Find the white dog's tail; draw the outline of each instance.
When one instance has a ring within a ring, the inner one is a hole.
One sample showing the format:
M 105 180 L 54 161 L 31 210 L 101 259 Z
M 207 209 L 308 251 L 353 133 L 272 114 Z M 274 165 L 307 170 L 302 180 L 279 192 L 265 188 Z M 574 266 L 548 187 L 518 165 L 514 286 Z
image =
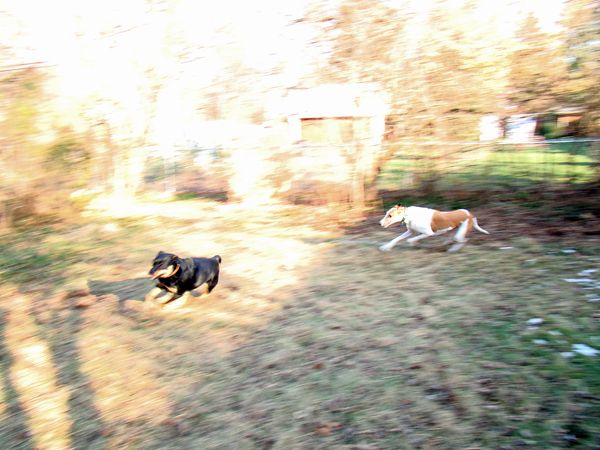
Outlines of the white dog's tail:
M 476 217 L 473 216 L 472 219 L 473 227 L 477 230 L 485 234 L 487 234 L 489 235 L 490 233 L 479 226 L 477 221 Z

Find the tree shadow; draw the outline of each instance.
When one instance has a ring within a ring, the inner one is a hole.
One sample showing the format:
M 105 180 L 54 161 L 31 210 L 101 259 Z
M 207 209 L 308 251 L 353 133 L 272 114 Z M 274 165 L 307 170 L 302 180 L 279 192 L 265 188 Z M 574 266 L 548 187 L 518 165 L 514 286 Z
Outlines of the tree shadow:
M 6 324 L 5 318 L 6 312 L 3 308 L 0 312 L 0 380 L 4 397 L 3 402 L 6 406 L 6 414 L 8 418 L 0 427 L 0 442 L 5 443 L 10 442 L 16 439 L 20 442 L 19 446 L 14 448 L 25 449 L 34 449 L 31 439 L 31 434 L 27 424 L 28 418 L 10 376 L 10 369 L 13 363 L 13 360 L 4 341 L 4 331 Z
M 77 299 L 69 299 L 68 309 L 53 310 L 49 315 L 44 303 L 32 302 L 31 313 L 37 324 L 43 324 L 39 327 L 41 336 L 45 341 L 50 349 L 53 366 L 57 369 L 57 384 L 70 387 L 68 399 L 68 411 L 71 421 L 70 434 L 72 449 L 108 449 L 104 433 L 104 424 L 100 412 L 94 404 L 95 394 L 89 378 L 83 371 L 77 337 L 81 330 L 83 323 L 80 310 L 74 303 Z

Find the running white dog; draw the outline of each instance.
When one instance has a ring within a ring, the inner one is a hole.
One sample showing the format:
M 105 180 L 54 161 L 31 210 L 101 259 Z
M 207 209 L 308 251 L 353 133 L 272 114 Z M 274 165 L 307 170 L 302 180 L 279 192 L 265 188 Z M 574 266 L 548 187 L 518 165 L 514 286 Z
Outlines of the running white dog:
M 404 221 L 407 227 L 407 231 L 389 242 L 379 247 L 380 251 L 389 251 L 400 241 L 407 238 L 407 242 L 411 245 L 420 240 L 431 236 L 435 236 L 443 234 L 458 227 L 456 234 L 449 240 L 454 240 L 455 244 L 448 249 L 449 252 L 454 252 L 460 250 L 467 241 L 466 236 L 469 231 L 473 228 L 485 234 L 490 233 L 478 226 L 477 219 L 469 211 L 462 209 L 445 212 L 438 211 L 433 209 L 414 206 L 404 207 L 400 205 L 396 205 L 388 210 L 380 222 L 381 227 L 386 228 L 395 223 Z M 416 236 L 410 237 L 414 232 L 421 233 Z

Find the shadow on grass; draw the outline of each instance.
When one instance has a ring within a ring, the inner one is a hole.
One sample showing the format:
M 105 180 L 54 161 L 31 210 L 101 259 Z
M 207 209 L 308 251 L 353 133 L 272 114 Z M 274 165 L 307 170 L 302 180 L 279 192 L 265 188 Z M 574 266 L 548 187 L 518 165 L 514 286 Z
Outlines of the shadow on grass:
M 562 302 L 552 278 L 562 272 L 552 266 L 530 266 L 532 258 L 544 258 L 544 253 L 534 248 L 491 255 L 491 249 L 466 248 L 462 254 L 435 256 L 421 248 L 399 248 L 389 255 L 358 245 L 327 246 L 307 273 L 275 299 L 283 308 L 258 310 L 252 290 L 236 288 L 258 285 L 242 278 L 234 283 L 225 278 L 206 303 L 210 306 L 223 299 L 218 312 L 263 316 L 262 325 L 236 326 L 236 314 L 221 314 L 215 335 L 232 334 L 243 338 L 232 342 L 233 351 L 219 352 L 214 342 L 207 341 L 209 315 L 205 304 L 178 321 L 172 315 L 155 327 L 141 324 L 132 338 L 132 354 L 125 360 L 138 377 L 142 372 L 131 357 L 138 353 L 171 370 L 158 379 L 173 402 L 169 419 L 156 424 L 132 420 L 122 434 L 142 439 L 139 448 L 440 448 L 521 448 L 522 438 L 537 439 L 536 428 L 545 428 L 539 448 L 562 448 L 553 437 L 547 418 L 568 429 L 570 421 L 558 415 L 558 408 L 547 409 L 550 401 L 572 407 L 570 392 L 588 390 L 589 381 L 571 382 L 572 378 L 547 366 L 553 354 L 547 349 L 535 360 L 529 353 L 531 337 L 519 335 L 525 320 Z M 56 357 L 73 367 L 60 367 L 61 381 L 83 384 L 81 406 L 72 405 L 72 412 L 89 417 L 88 439 L 99 447 L 105 444 L 95 435 L 103 422 L 94 412 L 93 393 L 81 368 L 76 340 L 81 328 L 79 311 L 67 311 L 62 324 L 55 315 L 47 338 Z M 89 280 L 89 287 L 94 295 L 116 295 L 119 303 L 140 300 L 152 284 L 146 277 L 119 281 Z M 282 270 L 259 258 L 251 260 L 266 271 Z M 572 303 L 566 303 L 557 311 L 568 316 Z M 128 396 L 132 401 L 149 396 L 148 391 Z M 87 427 L 77 422 L 72 429 L 85 434 Z M 90 443 L 79 438 L 78 448 L 90 448 Z M 157 409 L 149 402 L 140 414 Z M 119 335 L 119 330 L 111 327 L 108 336 Z M 366 228 L 365 237 L 376 237 Z M 148 347 L 139 344 L 147 337 Z M 546 275 L 537 269 L 552 270 Z M 523 294 L 525 287 L 534 291 Z
M 117 281 L 89 280 L 88 287 L 91 293 L 96 296 L 109 295 L 115 295 L 117 298 L 119 311 L 123 311 L 124 306 L 126 301 L 135 301 L 144 302 L 145 295 L 155 286 L 155 282 L 148 278 L 134 278 Z
M 19 292 L 28 291 L 33 288 L 43 293 L 43 297 L 32 299 L 30 310 L 20 311 L 15 310 L 14 314 L 29 314 L 34 320 L 36 334 L 50 350 L 52 364 L 57 374 L 57 385 L 69 387 L 68 410 L 70 421 L 70 437 L 72 448 L 106 449 L 103 433 L 103 424 L 100 413 L 95 406 L 95 395 L 90 386 L 90 381 L 82 369 L 77 337 L 82 323 L 80 310 L 74 307 L 53 309 L 46 300 L 51 296 L 50 289 L 65 282 L 63 274 L 71 262 L 77 258 L 77 254 L 66 248 L 58 247 L 40 246 L 40 239 L 45 235 L 45 231 L 25 230 L 15 242 L 0 242 L 0 263 L 3 267 L 0 278 L 17 286 Z M 4 329 L 6 325 L 5 311 L 1 310 L 0 318 L 0 368 L 7 410 L 11 417 L 10 422 L 0 429 L 0 441 L 11 443 L 6 448 L 35 448 L 31 439 L 31 430 L 27 429 L 27 414 L 18 398 L 18 394 L 10 379 L 10 369 L 14 362 L 10 354 L 12 349 L 7 348 L 3 341 Z M 40 280 L 52 279 L 52 285 L 41 286 Z
M 0 310 L 0 380 L 4 397 L 3 402 L 6 408 L 6 419 L 4 423 L 0 424 L 0 442 L 7 443 L 15 440 L 19 442 L 19 446 L 14 448 L 29 450 L 34 448 L 31 439 L 31 434 L 27 424 L 28 418 L 21 402 L 19 396 L 11 379 L 10 370 L 13 364 L 13 360 L 4 341 L 5 318 L 6 310 Z
M 561 412 L 560 404 L 590 416 L 576 423 L 587 430 L 572 433 L 580 448 L 591 442 L 594 417 L 593 406 L 578 407 L 573 399 L 578 390 L 597 395 L 591 381 L 594 369 L 589 368 L 575 381 L 558 353 L 560 348 L 543 348 L 539 355 L 524 325 L 534 312 L 554 309 L 556 317 L 547 320 L 569 321 L 572 317 L 572 302 L 562 300 L 551 281 L 564 270 L 561 259 L 547 258 L 535 242 L 515 253 L 496 253 L 490 257 L 491 248 L 467 247 L 456 255 L 433 255 L 423 248 L 403 248 L 386 255 L 357 246 L 337 246 L 319 257 L 319 263 L 290 292 L 283 309 L 246 343 L 206 369 L 208 378 L 197 378 L 172 409 L 174 436 L 171 444 L 180 448 L 359 448 L 501 448 L 520 448 L 524 435 L 537 448 L 572 448 L 561 428 L 571 429 L 571 418 Z M 536 266 L 530 266 L 533 257 L 544 259 Z M 540 267 L 549 273 L 540 281 Z
M 68 412 L 71 424 L 70 431 L 71 446 L 75 449 L 96 449 L 100 450 L 108 448 L 104 434 L 104 424 L 100 412 L 95 405 L 95 393 L 91 386 L 91 381 L 82 369 L 82 361 L 78 342 L 78 338 L 83 322 L 80 309 L 71 304 L 65 315 L 65 311 L 59 311 L 55 310 L 48 316 L 44 306 L 38 307 L 35 301 L 30 311 L 38 324 L 43 324 L 40 328 L 40 335 L 48 345 L 50 350 L 53 364 L 57 372 L 57 385 L 70 386 L 68 400 Z M 73 303 L 75 299 L 69 299 Z
M 493 215 L 503 214 L 502 222 L 509 220 L 512 225 L 526 223 L 539 228 L 540 230 L 562 228 L 566 229 L 566 220 L 570 226 L 579 224 L 582 234 L 597 234 L 598 222 L 595 218 L 600 217 L 600 209 L 597 201 L 600 195 L 600 185 L 590 184 L 577 188 L 564 187 L 560 189 L 544 188 L 542 184 L 535 189 L 512 190 L 500 189 L 490 191 L 473 189 L 468 191 L 454 188 L 429 193 L 415 189 L 381 191 L 379 194 L 382 200 L 381 216 L 390 207 L 396 204 L 425 206 L 443 210 L 463 208 L 468 209 L 477 215 L 479 210 L 486 210 L 486 215 L 490 213 L 489 209 L 495 209 Z M 533 214 L 532 209 L 537 210 Z

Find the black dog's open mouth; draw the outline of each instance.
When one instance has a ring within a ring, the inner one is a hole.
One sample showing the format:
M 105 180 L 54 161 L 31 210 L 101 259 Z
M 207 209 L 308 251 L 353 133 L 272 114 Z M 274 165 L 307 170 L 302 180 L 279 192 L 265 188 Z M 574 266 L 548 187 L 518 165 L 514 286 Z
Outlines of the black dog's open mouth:
M 172 265 L 168 267 L 167 268 L 158 270 L 152 274 L 152 278 L 153 280 L 159 278 L 159 277 L 166 278 L 171 276 L 177 271 L 178 267 L 176 268 Z

